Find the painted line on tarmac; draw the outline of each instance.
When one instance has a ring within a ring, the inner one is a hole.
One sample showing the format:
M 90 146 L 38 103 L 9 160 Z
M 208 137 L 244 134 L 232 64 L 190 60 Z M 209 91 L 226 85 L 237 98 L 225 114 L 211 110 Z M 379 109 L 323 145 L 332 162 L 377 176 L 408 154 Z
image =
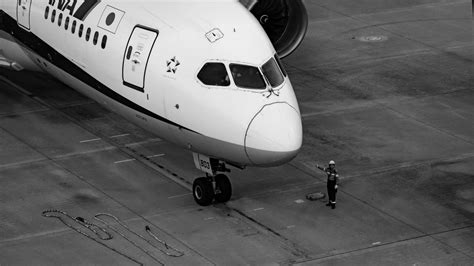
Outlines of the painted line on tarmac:
M 0 164 L 0 169 L 7 168 L 11 168 L 18 167 L 23 165 L 32 164 L 36 163 L 49 161 L 49 159 L 45 157 L 43 158 L 41 158 L 28 160 L 16 162 L 4 164 Z
M 373 245 L 380 245 L 381 244 L 380 240 L 379 242 L 375 242 L 371 244 Z
M 253 209 L 253 211 L 260 211 L 265 209 L 263 208 L 255 208 L 257 209 Z
M 120 146 L 108 142 L 109 140 L 104 137 L 104 141 L 124 153 L 132 157 L 136 158 L 129 161 L 135 160 L 155 170 L 172 181 L 192 192 L 192 184 L 188 181 L 158 164 L 149 160 L 143 160 L 147 157 L 137 154 L 131 147 L 154 142 L 161 142 L 161 138 L 152 138 L 139 142 L 137 142 Z M 216 265 L 207 257 L 194 248 L 190 246 L 172 234 L 167 232 L 149 220 L 144 216 L 135 211 L 103 190 L 66 168 L 58 164 L 58 166 L 77 177 L 78 179 L 87 184 L 116 202 L 120 205 L 129 210 L 142 219 L 154 225 L 159 228 L 168 235 L 207 261 L 211 264 Z M 55 110 L 60 111 L 63 116 L 88 132 L 94 132 L 93 128 L 90 127 L 57 108 L 32 95 L 31 98 L 45 106 Z M 5 79 L 5 82 L 21 90 L 25 94 L 29 93 L 19 86 Z M 45 156 L 44 154 L 38 151 L 41 155 Z M 0 77 L 1 80 L 4 77 Z
M 193 194 L 191 193 L 187 193 L 185 194 L 176 195 L 168 197 L 168 199 L 172 199 L 182 197 L 188 196 Z
M 93 142 L 101 140 L 101 138 L 94 138 L 96 139 L 92 139 L 80 141 L 80 143 L 86 143 Z
M 157 154 L 155 155 L 147 156 L 147 158 L 153 158 L 165 156 L 165 154 Z
M 111 136 L 108 138 L 119 138 L 128 136 L 131 134 L 122 134 L 118 135 Z
M 142 145 L 147 144 L 159 142 L 162 142 L 162 139 L 158 138 L 151 138 L 141 141 L 125 144 L 124 147 L 133 147 Z
M 51 109 L 47 108 L 38 108 L 40 109 L 35 109 L 27 111 L 16 112 L 8 113 L 4 113 L 0 114 L 0 117 L 16 116 L 20 116 L 25 115 L 37 113 L 48 111 Z
M 305 203 L 305 201 L 301 199 L 297 199 L 299 200 L 295 200 L 295 203 L 300 204 Z
M 26 95 L 30 97 L 34 94 L 14 83 L 8 79 L 2 76 L 0 76 L 0 81 L 2 81 L 7 84 L 19 90 Z
M 113 162 L 116 164 L 126 163 L 129 162 L 136 161 L 136 159 L 132 158 L 134 159 L 129 159 Z

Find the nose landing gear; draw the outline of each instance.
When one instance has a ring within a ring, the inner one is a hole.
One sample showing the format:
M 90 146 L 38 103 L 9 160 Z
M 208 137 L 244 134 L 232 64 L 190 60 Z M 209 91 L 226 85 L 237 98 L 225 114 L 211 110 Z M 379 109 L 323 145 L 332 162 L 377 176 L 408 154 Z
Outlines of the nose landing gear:
M 223 174 L 216 174 L 216 172 L 230 172 L 230 170 L 225 167 L 225 163 L 219 161 L 202 155 L 194 154 L 195 163 L 197 168 L 205 172 L 206 172 L 206 177 L 201 177 L 194 180 L 193 185 L 193 196 L 196 202 L 197 203 L 202 206 L 207 206 L 211 204 L 215 201 L 217 203 L 224 203 L 230 200 L 232 193 L 232 187 L 229 178 Z
M 193 183 L 193 196 L 196 202 L 197 203 L 202 206 L 207 206 L 213 203 L 214 200 L 217 203 L 224 203 L 230 200 L 232 193 L 232 189 L 231 184 L 229 178 L 223 174 L 219 174 L 215 176 L 200 177 L 196 179 Z
M 196 202 L 197 203 L 202 206 L 207 206 L 211 204 L 213 202 L 214 198 L 214 194 L 213 185 L 209 178 L 203 177 L 194 180 L 193 185 L 193 195 Z

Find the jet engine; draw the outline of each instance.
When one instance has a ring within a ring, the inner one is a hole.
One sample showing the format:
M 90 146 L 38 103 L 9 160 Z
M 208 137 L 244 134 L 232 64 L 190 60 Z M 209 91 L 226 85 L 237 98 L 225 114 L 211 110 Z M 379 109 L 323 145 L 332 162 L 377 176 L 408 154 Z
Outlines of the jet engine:
M 308 16 L 305 6 L 301 0 L 240 0 L 241 3 L 248 8 L 253 15 L 258 19 L 281 58 L 285 57 L 292 53 L 301 43 L 306 33 L 308 24 Z

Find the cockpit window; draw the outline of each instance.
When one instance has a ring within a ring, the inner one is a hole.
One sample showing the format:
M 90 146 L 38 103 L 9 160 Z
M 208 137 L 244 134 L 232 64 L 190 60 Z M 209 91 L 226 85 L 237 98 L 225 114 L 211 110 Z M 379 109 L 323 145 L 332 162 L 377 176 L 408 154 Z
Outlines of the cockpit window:
M 271 58 L 270 60 L 265 63 L 262 67 L 262 69 L 263 73 L 268 80 L 271 86 L 274 88 L 280 85 L 284 82 L 284 78 L 274 58 Z
M 230 68 L 234 81 L 237 86 L 241 88 L 254 89 L 266 89 L 266 84 L 258 68 L 256 67 L 246 65 L 236 64 L 230 64 Z
M 287 77 L 287 73 L 278 55 L 275 55 L 275 58 L 284 76 Z
M 203 67 L 198 74 L 198 79 L 203 83 L 206 85 L 215 86 L 228 86 L 230 85 L 230 81 L 228 73 L 224 64 L 222 63 L 206 63 Z

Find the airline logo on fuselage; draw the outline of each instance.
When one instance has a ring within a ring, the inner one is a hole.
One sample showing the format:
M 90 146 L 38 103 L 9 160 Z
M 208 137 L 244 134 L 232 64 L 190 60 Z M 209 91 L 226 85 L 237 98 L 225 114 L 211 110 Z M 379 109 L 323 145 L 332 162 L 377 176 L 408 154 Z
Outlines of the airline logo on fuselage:
M 83 21 L 85 18 L 90 12 L 100 1 L 101 0 L 49 0 L 49 5 L 62 11 L 69 12 L 69 15 L 74 16 L 74 17 Z

